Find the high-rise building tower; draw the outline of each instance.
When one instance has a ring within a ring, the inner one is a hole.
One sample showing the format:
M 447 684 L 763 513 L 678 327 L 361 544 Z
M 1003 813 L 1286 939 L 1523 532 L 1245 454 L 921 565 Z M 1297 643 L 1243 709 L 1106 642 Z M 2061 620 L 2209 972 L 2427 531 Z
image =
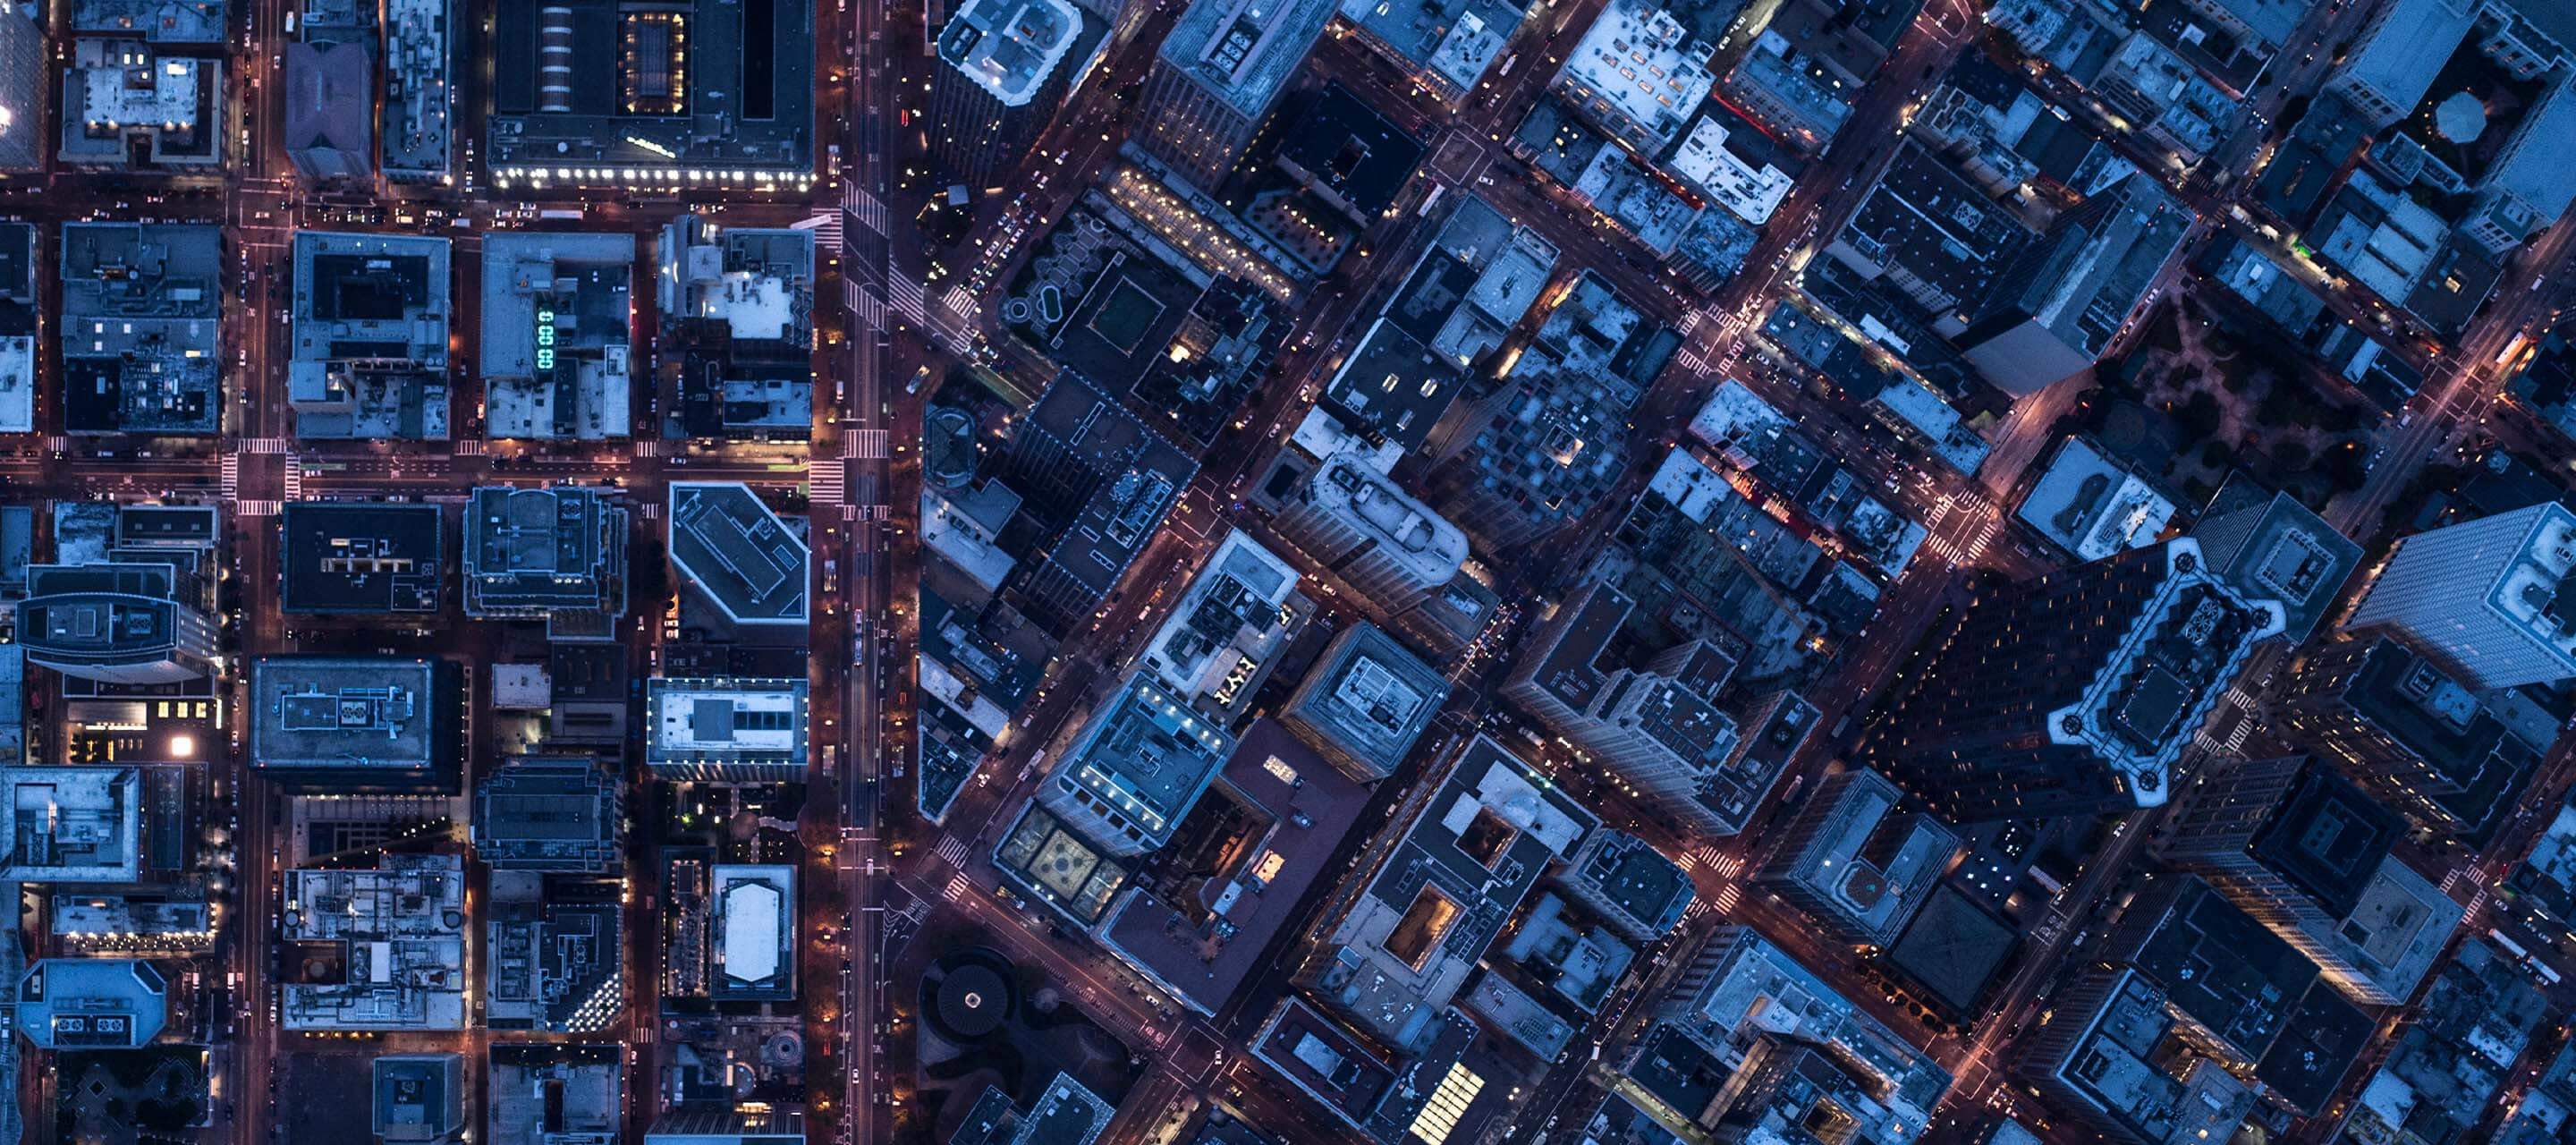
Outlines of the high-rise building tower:
M 122 562 L 36 566 L 29 571 L 29 595 L 18 607 L 20 642 L 25 645 L 27 661 L 80 679 L 119 684 L 164 684 L 204 677 L 220 655 L 214 622 L 194 603 L 193 577 L 170 563 Z
M 2350 776 L 2430 830 L 2456 835 L 2473 845 L 2483 845 L 2503 822 L 2541 760 L 2543 746 L 2530 743 L 2454 677 L 2394 639 L 2384 638 L 2331 642 L 2292 666 L 2290 687 L 2276 710 L 2281 722 L 2308 746 L 2343 765 Z
M 1465 534 L 1359 458 L 1358 453 L 1346 451 L 1324 459 L 1288 492 L 1272 524 L 1279 535 L 1388 612 L 1398 614 L 1457 577 L 1469 554 Z
M 1864 757 L 1957 824 L 2023 816 L 2101 813 L 2162 804 L 2168 796 L 2172 765 L 2236 674 L 2254 642 L 2282 631 L 2285 611 L 2276 600 L 2249 600 L 2212 573 L 2196 541 L 2177 538 L 1979 594 L 1955 628 L 1925 654 L 1923 671 L 1869 744 Z
M 2317 963 L 2325 977 L 2358 1003 L 2403 1004 L 2432 965 L 2465 911 L 2392 851 L 2406 830 L 2404 820 L 2322 762 L 2302 756 L 2224 764 L 2203 771 L 2166 823 L 2159 852 L 2168 863 L 2201 876 L 2246 912 Z
M 1291 75 L 1313 45 L 1336 7 L 1334 0 L 1194 0 L 1159 48 L 1137 116 L 1135 138 L 1145 151 L 1204 189 L 1213 189 L 1237 161 Z
M 1732 678 L 1737 660 L 1725 650 L 1694 640 L 1661 651 L 1639 668 L 1620 664 L 1609 650 L 1635 603 L 1612 587 L 1594 584 L 1559 604 L 1502 690 L 1505 696 L 1636 787 L 1658 810 L 1712 836 L 1739 833 L 1815 723 L 1816 710 L 1791 692 L 1773 692 L 1735 713 L 1722 709 L 1711 700 Z
M 2479 691 L 2576 678 L 2576 513 L 2555 502 L 2546 503 L 2417 534 L 2403 539 L 2353 615 L 2350 628 L 2392 630 L 2439 660 Z
M 1960 340 L 1966 356 L 1990 382 L 2012 394 L 2029 394 L 2091 368 L 2118 335 L 2184 237 L 2193 213 L 2146 173 L 2135 173 L 2060 218 L 2044 239 L 2026 249 L 1998 282 L 2000 289 Z
M 1960 845 L 1959 835 L 1935 817 L 1904 808 L 1904 793 L 1890 781 L 1865 767 L 1827 777 L 1808 801 L 1755 877 L 1848 940 L 1881 947 L 1890 945 L 1928 895 Z
M 1099 32 L 1083 12 L 1064 0 L 968 0 L 954 10 L 936 41 L 939 60 L 932 77 L 931 151 L 953 176 L 976 188 L 994 187 L 1037 138 L 1066 97 L 1089 46 L 1098 42 Z

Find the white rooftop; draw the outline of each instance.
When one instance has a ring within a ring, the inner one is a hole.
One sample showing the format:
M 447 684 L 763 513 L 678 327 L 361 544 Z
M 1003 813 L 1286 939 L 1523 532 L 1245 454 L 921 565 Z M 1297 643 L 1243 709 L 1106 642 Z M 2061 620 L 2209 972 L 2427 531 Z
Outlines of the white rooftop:
M 1614 0 L 1597 18 L 1566 61 L 1562 74 L 1566 81 L 1592 93 L 1646 133 L 1658 147 L 1670 141 L 1714 85 L 1714 76 L 1707 69 L 1712 47 L 1691 38 L 1672 15 L 1641 0 Z
M 1713 117 L 1704 117 L 1695 123 L 1670 161 L 1674 171 L 1711 194 L 1717 202 L 1746 223 L 1759 226 L 1767 222 L 1790 191 L 1796 177 L 1769 163 L 1755 168 L 1724 146 L 1730 137 L 1730 128 Z

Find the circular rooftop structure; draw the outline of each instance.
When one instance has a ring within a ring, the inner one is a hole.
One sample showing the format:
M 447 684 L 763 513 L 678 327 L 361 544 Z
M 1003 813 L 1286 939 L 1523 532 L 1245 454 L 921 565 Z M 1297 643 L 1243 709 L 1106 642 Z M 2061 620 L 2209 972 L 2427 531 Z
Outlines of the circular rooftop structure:
M 1010 963 L 992 950 L 973 949 L 942 959 L 925 1008 L 936 1031 L 949 1039 L 962 1042 L 980 1041 L 996 1034 L 1012 1014 L 1017 995 Z
M 2439 102 L 2434 111 L 2435 128 L 2445 140 L 2458 144 L 2474 143 L 2484 133 L 2488 123 L 2487 111 L 2482 101 L 2469 91 L 2459 91 Z

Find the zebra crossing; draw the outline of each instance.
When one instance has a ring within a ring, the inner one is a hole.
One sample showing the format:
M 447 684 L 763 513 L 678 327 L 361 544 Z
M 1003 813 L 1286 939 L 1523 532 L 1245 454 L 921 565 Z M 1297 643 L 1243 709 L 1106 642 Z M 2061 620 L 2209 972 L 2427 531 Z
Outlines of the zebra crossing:
M 843 503 L 846 465 L 835 461 L 811 466 L 808 471 L 809 499 L 811 503 L 821 505 L 835 505 Z
M 302 484 L 304 472 L 299 460 L 292 455 L 288 455 L 284 473 L 284 501 L 297 501 L 302 499 Z
M 890 431 L 883 429 L 859 429 L 844 438 L 843 457 L 849 459 L 886 459 L 890 457 Z
M 891 237 L 889 212 L 883 203 L 854 182 L 843 180 L 842 185 L 841 206 L 843 211 L 856 218 L 861 225 L 882 236 Z
M 890 275 L 888 286 L 890 304 L 917 324 L 927 326 L 930 322 L 922 284 L 906 275 Z
M 825 210 L 790 224 L 792 229 L 812 232 L 817 250 L 840 251 L 843 246 L 842 210 Z
M 236 517 L 272 517 L 280 515 L 282 510 L 282 502 L 274 500 L 249 500 L 237 502 Z
M 962 868 L 966 865 L 968 856 L 968 845 L 963 839 L 954 834 L 945 834 L 935 848 L 938 858 L 949 865 Z
M 459 457 L 476 456 L 483 455 L 486 451 L 486 443 L 480 438 L 457 439 L 453 444 L 453 455 Z
M 238 500 L 239 484 L 239 453 L 226 453 L 220 456 L 221 499 L 228 502 Z
M 242 452 L 253 454 L 270 455 L 285 455 L 291 450 L 289 440 L 282 438 L 268 437 L 264 438 L 245 439 L 242 443 Z
M 868 328 L 881 331 L 888 329 L 885 304 L 866 286 L 852 278 L 845 293 L 845 303 L 855 316 Z
M 1682 364 L 1695 375 L 1705 375 L 1713 371 L 1714 367 L 1710 360 L 1697 345 L 1686 343 L 1677 355 Z
M 952 285 L 942 297 L 942 305 L 961 318 L 971 318 L 975 311 L 975 303 L 973 295 L 960 285 Z

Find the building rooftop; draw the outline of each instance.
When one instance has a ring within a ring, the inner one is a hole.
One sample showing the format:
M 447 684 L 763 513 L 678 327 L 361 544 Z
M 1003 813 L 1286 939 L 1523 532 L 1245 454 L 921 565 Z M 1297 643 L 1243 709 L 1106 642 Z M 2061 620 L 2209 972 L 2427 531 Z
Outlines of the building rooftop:
M 1529 979 L 1543 985 L 1584 1014 L 1596 1013 L 1610 992 L 1635 961 L 1636 950 L 1604 927 L 1579 925 L 1569 917 L 1565 900 L 1551 892 L 1541 892 L 1533 908 L 1522 919 L 1501 952 Z
M 1357 823 L 1369 793 L 1295 740 L 1280 723 L 1262 719 L 1247 729 L 1216 781 L 1222 795 L 1247 819 L 1241 846 L 1227 850 L 1227 868 L 1193 875 L 1191 891 L 1170 901 L 1139 885 L 1128 889 L 1102 931 L 1104 943 L 1191 1008 L 1208 1015 L 1222 1011 L 1256 972 L 1272 964 L 1274 944 L 1298 918 L 1298 907 Z
M 128 683 L 170 683 L 206 675 L 215 653 L 209 620 L 185 598 L 194 579 L 175 565 L 160 560 L 106 560 L 97 563 L 31 566 L 26 597 L 18 605 L 19 638 L 26 661 L 82 678 Z
M 1150 841 L 1167 840 L 1236 747 L 1232 736 L 1194 711 L 1186 699 L 1164 688 L 1141 671 L 1093 711 L 1078 738 L 1057 763 L 1051 777 L 1055 786 L 1079 792 L 1107 809 L 1109 815 Z
M 128 1049 L 148 1044 L 161 1032 L 168 1018 L 167 981 L 152 963 L 141 960 L 57 958 L 34 961 L 16 985 L 14 1026 L 39 1048 L 57 1050 Z
M 396 180 L 452 180 L 453 151 L 450 90 L 453 66 L 450 49 L 452 0 L 386 0 L 384 44 L 387 95 L 380 106 L 380 164 L 385 173 Z
M 1400 65 L 1449 100 L 1469 92 L 1499 57 L 1527 14 L 1525 8 L 1508 0 L 1443 0 L 1407 8 L 1364 0 L 1341 0 L 1341 15 L 1398 60 Z
M 608 874 L 620 869 L 623 860 L 624 806 L 618 778 L 586 757 L 521 757 L 506 761 L 477 786 L 472 835 L 478 857 L 496 869 L 538 870 Z
M 2263 498 L 2248 485 L 2237 502 L 2224 487 L 2192 530 L 2213 570 L 2245 596 L 2275 599 L 2283 603 L 2286 619 L 2284 639 L 2293 646 L 2304 643 L 2318 622 L 2340 597 L 2343 586 L 2362 559 L 2359 546 L 2286 492 Z
M 1321 750 L 1357 762 L 1356 773 L 1376 775 L 1390 774 L 1405 758 L 1439 710 L 1451 687 L 1444 676 L 1385 632 L 1364 621 L 1352 624 L 1333 639 L 1279 712 L 1279 719 Z
M 467 965 L 462 861 L 454 855 L 385 855 L 375 869 L 301 869 L 287 872 L 286 911 L 281 933 L 323 971 L 308 970 L 301 980 L 283 985 L 284 1026 L 290 1030 L 460 1030 L 466 1028 Z
M 1757 875 L 1762 881 L 1780 887 L 1795 901 L 1872 945 L 1886 945 L 1894 939 L 1950 864 L 1962 841 L 1956 832 L 1931 814 L 1903 809 L 1904 794 L 1894 783 L 1868 768 L 1856 768 L 1825 779 Z
M 1594 833 L 1568 860 L 1559 880 L 1579 888 L 1584 898 L 1633 939 L 1646 942 L 1673 931 L 1695 900 L 1694 886 L 1684 870 L 1639 838 L 1606 827 Z
M 221 0 L 76 0 L 70 6 L 71 28 L 78 33 L 137 36 L 149 43 L 213 44 L 222 42 L 228 5 Z
M 1403 325 L 1382 316 L 1374 322 L 1329 381 L 1323 399 L 1367 431 L 1408 451 L 1422 444 L 1459 393 L 1464 381 L 1463 369 L 1408 333 Z
M 813 180 L 815 81 L 808 51 L 816 31 L 812 8 L 802 0 L 697 0 L 676 9 L 639 9 L 604 0 L 541 3 L 536 0 L 500 0 L 493 13 L 496 77 L 488 124 L 488 155 L 498 185 L 634 185 L 802 188 Z
M 1332 0 L 1195 0 L 1187 6 L 1158 51 L 1158 64 L 1186 77 L 1248 119 L 1264 113 L 1311 48 L 1333 11 Z
M 467 1096 L 462 1055 L 453 1053 L 383 1054 L 372 1060 L 372 1119 L 376 1136 L 388 1145 L 456 1140 L 464 1127 Z
M 1393 208 L 1427 152 L 1425 145 L 1338 82 L 1330 81 L 1280 126 L 1279 162 L 1323 190 L 1360 221 L 1372 221 Z
M 797 925 L 796 872 L 793 866 L 715 864 L 709 870 L 714 901 L 715 957 L 722 979 L 714 993 L 720 996 L 790 998 L 794 997 Z
M 253 661 L 250 688 L 251 751 L 255 768 L 279 780 L 405 783 L 455 773 L 461 702 L 454 664 L 437 659 L 389 657 L 270 656 Z
M 1083 29 L 1079 11 L 1063 0 L 970 0 L 951 14 L 938 35 L 937 50 L 941 59 L 971 79 L 1006 108 L 1028 105 L 1072 50 Z
M 2540 987 L 2516 955 L 2481 937 L 2462 942 L 2417 1006 L 2414 1019 L 2378 1070 L 2365 1082 L 2343 1125 L 2349 1140 L 2399 1140 L 2400 1132 L 2425 1140 L 2466 1140 L 2505 1086 L 2550 1010 Z
M 494 1145 L 593 1145 L 583 1134 L 593 1134 L 600 1144 L 615 1142 L 623 1119 L 624 1088 L 620 1046 L 610 1044 L 496 1043 L 491 1047 L 486 1086 L 489 1136 Z
M 1596 817 L 1496 742 L 1480 735 L 1466 744 L 1403 833 L 1382 850 L 1364 891 L 1351 903 L 1327 934 L 1320 962 L 1308 969 L 1318 996 L 1380 1039 L 1398 1047 L 1417 1048 L 1437 1033 L 1434 1024 L 1511 915 L 1552 863 L 1569 856 L 1598 824 Z
M 2291 1009 L 2319 977 L 2317 965 L 2194 875 L 2151 884 L 2127 909 L 2107 943 L 2106 958 L 2135 967 L 2163 989 L 2168 1006 L 2232 1050 L 2239 1061 L 2251 1063 L 2263 1057 L 2289 1020 Z
M 808 620 L 810 555 L 803 537 L 769 509 L 747 484 L 723 482 L 672 482 L 669 488 L 670 556 L 675 568 L 735 625 L 805 625 Z
M 1355 453 L 1345 452 L 1325 459 L 1304 484 L 1303 502 L 1350 527 L 1373 542 L 1372 552 L 1400 560 L 1413 582 L 1440 584 L 1454 577 L 1469 555 L 1466 537 L 1457 527 L 1406 492 L 1389 477 L 1364 463 Z
M 2246 598 L 2212 575 L 2194 540 L 2176 539 L 2144 558 L 2165 568 L 2121 642 L 2076 704 L 2048 715 L 2047 726 L 2052 743 L 2085 745 L 2108 767 L 2119 774 L 2140 806 L 2160 805 L 2167 797 L 2170 766 L 2228 686 L 2255 641 L 2280 632 L 2285 616 L 2279 602 Z
M 1712 969 L 1697 994 L 1676 1000 L 1674 1017 L 1729 1068 L 1741 1067 L 1755 1042 L 1766 1035 L 1791 1037 L 1826 1047 L 1854 1067 L 1880 1089 L 1882 1103 L 1910 1124 L 1923 1125 L 1953 1080 L 1932 1057 L 1869 1015 L 1781 949 L 1742 926 L 1720 927 L 1698 957 Z
M 213 434 L 219 427 L 221 407 L 215 380 L 220 351 L 221 243 L 219 228 L 201 225 L 68 222 L 61 227 L 61 316 L 65 429 L 73 433 Z
M 295 233 L 289 403 L 297 412 L 296 436 L 308 438 L 444 440 L 448 435 L 447 379 L 450 308 L 450 243 L 446 238 L 378 233 L 338 233 L 306 230 Z
M 2084 1102 L 2091 1115 L 2122 1126 L 2140 1139 L 2162 1143 L 2228 1139 L 2252 1107 L 2253 1093 L 2211 1058 L 2192 1059 L 2180 1075 L 2167 1072 L 2179 1065 L 2157 1051 L 2176 1023 L 2165 1011 L 2166 996 L 2139 971 L 2090 971 L 2105 987 L 2095 1004 L 2080 1008 L 2062 995 L 2048 1019 L 2030 1035 L 2043 1044 L 2065 1044 L 2063 1053 L 2034 1053 L 2023 1065 L 2024 1071 L 2041 1073 L 2067 1097 Z M 2074 1023 L 2074 1037 L 2062 1042 L 2046 1028 L 2055 1023 Z
M 2179 508 L 2145 476 L 2104 455 L 2082 437 L 2066 438 L 2014 515 L 2082 562 L 2156 543 Z
M 2019 220 L 1922 144 L 1909 140 L 1899 144 L 1897 156 L 1826 250 L 1866 279 L 1894 273 L 1908 297 L 1936 317 L 1983 303 L 1998 275 L 2033 238 Z
M 285 45 L 285 94 L 282 142 L 300 171 L 317 180 L 355 178 L 371 173 L 374 153 L 374 67 L 367 45 L 351 41 L 325 43 L 305 38 Z M 308 21 L 307 34 L 323 31 Z
M 647 763 L 654 767 L 692 769 L 740 763 L 782 765 L 801 773 L 808 759 L 807 711 L 809 683 L 804 679 L 694 678 L 654 678 L 648 681 L 645 704 Z
M 481 279 L 480 368 L 486 379 L 486 435 L 491 438 L 600 440 L 630 436 L 633 422 L 629 409 L 633 270 L 636 242 L 634 235 L 591 232 L 496 231 L 484 237 Z
M 488 486 L 475 489 L 464 511 L 464 603 L 467 616 L 517 618 L 546 617 L 553 635 L 605 637 L 609 622 L 625 614 L 628 510 L 607 490 L 563 485 L 538 489 Z
M 1911 921 L 1889 950 L 1890 964 L 1926 989 L 1941 1004 L 1960 1016 L 1978 1014 L 1984 993 L 2020 941 L 2016 929 L 1990 913 L 1967 894 L 1945 882 L 1934 886 Z
M 283 541 L 280 600 L 285 612 L 353 614 L 433 613 L 442 610 L 445 567 L 443 511 L 436 504 L 369 502 L 298 501 L 285 504 L 280 515 Z
M 603 1032 L 624 1013 L 624 961 L 627 949 L 622 932 L 626 885 L 622 880 L 563 878 L 526 870 L 495 870 L 489 877 L 489 896 L 483 907 L 489 935 L 484 950 L 488 988 L 484 1001 L 484 1023 L 492 1029 L 523 1029 L 553 1033 L 588 1034 Z
M 2403 783 L 2412 796 L 2470 837 L 2481 837 L 2499 825 L 2539 762 L 2542 754 L 2485 706 L 2470 689 L 2427 658 L 2391 637 L 2380 636 L 2330 645 L 2314 654 L 2303 677 L 2289 725 L 2323 748 L 2342 754 L 2340 733 L 2295 709 L 2336 707 L 2335 719 L 2395 746 L 2430 775 L 2432 782 Z M 2349 757 L 2355 767 L 2384 767 L 2389 762 L 2358 752 Z
M 0 767 L 0 828 L 6 831 L 8 850 L 0 877 L 30 883 L 129 883 L 139 879 L 143 866 L 143 777 L 135 768 L 79 766 Z
M 168 173 L 205 170 L 221 165 L 225 96 L 223 59 L 163 53 L 143 40 L 83 37 L 71 41 L 71 58 L 63 69 L 59 159 L 69 165 L 94 169 Z
M 1567 57 L 1555 83 L 1580 107 L 1613 132 L 1638 143 L 1640 151 L 1657 152 L 1671 144 L 1716 83 L 1709 67 L 1713 46 L 1694 38 L 1676 18 L 1645 0 L 1619 0 L 1604 7 Z
M 1312 606 L 1298 590 L 1298 571 L 1241 531 L 1229 531 L 1176 603 L 1164 625 L 1149 639 L 1138 661 L 1163 689 L 1222 722 L 1243 711 L 1266 677 L 1278 654 L 1301 627 Z

